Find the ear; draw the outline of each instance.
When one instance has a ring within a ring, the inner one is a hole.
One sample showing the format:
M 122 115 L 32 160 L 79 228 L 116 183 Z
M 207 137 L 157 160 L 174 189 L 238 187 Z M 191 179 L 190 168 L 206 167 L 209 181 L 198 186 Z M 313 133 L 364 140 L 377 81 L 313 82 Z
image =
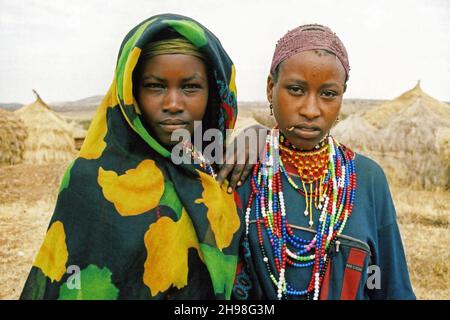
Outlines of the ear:
M 345 93 L 347 88 L 347 84 L 345 82 L 344 85 L 343 93 Z
M 273 96 L 273 88 L 275 84 L 274 83 L 273 78 L 271 74 L 270 73 L 267 79 L 267 85 L 266 90 L 267 98 L 270 104 L 271 102 L 272 104 Z

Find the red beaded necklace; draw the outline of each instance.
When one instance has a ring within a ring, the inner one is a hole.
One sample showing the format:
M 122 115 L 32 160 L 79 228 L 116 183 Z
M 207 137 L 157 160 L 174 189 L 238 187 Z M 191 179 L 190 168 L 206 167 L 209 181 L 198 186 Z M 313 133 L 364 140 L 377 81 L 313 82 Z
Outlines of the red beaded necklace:
M 302 183 L 302 187 L 298 187 L 290 177 L 286 175 L 291 186 L 306 198 L 306 207 L 304 213 L 306 217 L 309 213 L 310 219 L 309 226 L 313 226 L 312 208 L 313 204 L 318 209 L 321 199 L 329 187 L 330 181 L 324 183 L 325 177 L 328 171 L 329 150 L 326 136 L 312 151 L 304 151 L 297 148 L 293 145 L 280 133 L 280 157 L 287 171 L 298 175 Z

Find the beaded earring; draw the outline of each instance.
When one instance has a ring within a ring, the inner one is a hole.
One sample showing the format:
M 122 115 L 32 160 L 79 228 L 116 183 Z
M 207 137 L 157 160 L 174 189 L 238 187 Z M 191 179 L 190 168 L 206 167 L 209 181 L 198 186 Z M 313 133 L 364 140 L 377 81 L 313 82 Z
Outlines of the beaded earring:
M 269 106 L 270 110 L 270 115 L 273 116 L 273 106 L 271 102 Z

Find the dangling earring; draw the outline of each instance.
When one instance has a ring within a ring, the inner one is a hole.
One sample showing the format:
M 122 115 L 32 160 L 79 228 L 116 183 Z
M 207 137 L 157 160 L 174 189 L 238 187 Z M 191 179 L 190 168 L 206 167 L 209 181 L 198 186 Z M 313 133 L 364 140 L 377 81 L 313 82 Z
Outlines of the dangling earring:
M 336 120 L 335 123 L 336 124 L 338 124 L 340 120 L 339 117 L 339 115 L 338 115 Z
M 271 102 L 269 106 L 270 110 L 270 114 L 272 117 L 273 113 L 273 107 Z

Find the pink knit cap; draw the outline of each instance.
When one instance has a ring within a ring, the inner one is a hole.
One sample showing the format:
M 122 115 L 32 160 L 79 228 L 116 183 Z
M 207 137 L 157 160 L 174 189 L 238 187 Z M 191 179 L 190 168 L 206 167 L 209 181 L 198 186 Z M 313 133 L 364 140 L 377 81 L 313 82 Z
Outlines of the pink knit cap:
M 306 25 L 300 26 L 285 34 L 277 43 L 273 57 L 271 67 L 271 73 L 274 73 L 275 68 L 282 62 L 292 56 L 300 52 L 319 49 L 326 50 L 333 53 L 339 59 L 345 70 L 346 74 L 346 80 L 348 80 L 350 67 L 349 65 L 347 52 L 344 45 L 335 33 L 329 28 L 325 26 L 317 24 L 310 24 Z

